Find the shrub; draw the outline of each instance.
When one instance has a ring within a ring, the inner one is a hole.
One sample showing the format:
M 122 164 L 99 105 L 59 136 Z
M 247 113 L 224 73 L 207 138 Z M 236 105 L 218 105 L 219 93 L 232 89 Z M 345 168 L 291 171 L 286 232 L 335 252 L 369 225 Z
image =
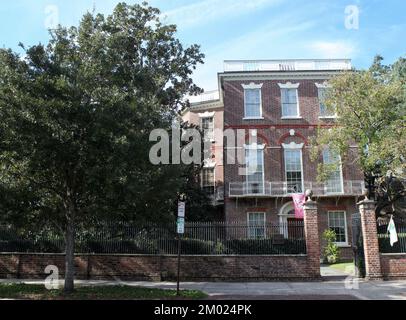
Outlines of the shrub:
M 336 243 L 335 242 L 336 238 L 336 234 L 333 230 L 329 229 L 326 229 L 323 234 L 323 239 L 327 241 L 326 245 L 324 249 L 324 261 L 331 264 L 336 263 L 338 259 L 339 255 L 339 249 Z

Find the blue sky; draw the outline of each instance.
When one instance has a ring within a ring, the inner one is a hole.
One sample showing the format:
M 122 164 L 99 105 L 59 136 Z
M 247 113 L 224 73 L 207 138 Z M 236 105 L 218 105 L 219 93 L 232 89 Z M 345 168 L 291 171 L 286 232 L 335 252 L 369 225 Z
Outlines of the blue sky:
M 178 37 L 187 45 L 198 43 L 206 55 L 205 65 L 199 67 L 194 76 L 195 82 L 206 90 L 217 89 L 216 74 L 223 69 L 223 60 L 234 59 L 273 59 L 296 58 L 351 58 L 355 67 L 366 68 L 371 62 L 374 55 L 378 53 L 385 57 L 385 62 L 390 63 L 406 53 L 406 1 L 402 0 L 242 0 L 149 0 L 150 4 L 161 9 L 163 21 L 178 24 Z M 95 7 L 98 12 L 109 13 L 120 0 L 21 0 L 3 1 L 0 8 L 0 45 L 18 51 L 18 42 L 29 45 L 47 41 L 48 37 L 47 25 L 57 17 L 59 23 L 66 25 L 76 25 L 83 13 Z M 345 24 L 346 6 L 355 6 L 359 11 L 359 29 L 348 29 Z M 128 0 L 127 4 L 141 1 Z

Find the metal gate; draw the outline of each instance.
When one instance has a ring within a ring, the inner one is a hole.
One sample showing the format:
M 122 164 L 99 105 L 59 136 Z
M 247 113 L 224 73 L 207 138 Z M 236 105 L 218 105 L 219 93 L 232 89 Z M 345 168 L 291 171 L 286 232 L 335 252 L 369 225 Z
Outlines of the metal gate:
M 362 230 L 361 217 L 359 212 L 353 214 L 351 218 L 352 218 L 352 247 L 354 255 L 355 271 L 355 275 L 359 277 L 365 277 L 365 263 L 364 252 L 363 241 Z

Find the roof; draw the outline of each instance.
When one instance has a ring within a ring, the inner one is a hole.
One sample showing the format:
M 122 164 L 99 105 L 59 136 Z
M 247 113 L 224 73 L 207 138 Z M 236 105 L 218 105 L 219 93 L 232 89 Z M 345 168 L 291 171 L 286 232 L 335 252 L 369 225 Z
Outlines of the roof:
M 282 60 L 224 60 L 224 72 L 245 72 L 262 71 L 327 71 L 350 70 L 352 68 L 350 59 L 286 59 Z

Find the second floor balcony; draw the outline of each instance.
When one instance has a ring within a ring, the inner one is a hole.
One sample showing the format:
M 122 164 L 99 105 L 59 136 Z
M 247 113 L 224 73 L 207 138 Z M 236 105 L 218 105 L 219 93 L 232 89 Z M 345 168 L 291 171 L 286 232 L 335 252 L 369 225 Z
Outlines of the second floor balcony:
M 287 197 L 294 193 L 303 193 L 308 189 L 312 190 L 315 197 L 325 196 L 361 196 L 364 189 L 364 181 L 358 180 L 345 180 L 339 184 L 332 184 L 328 182 L 323 183 L 317 182 L 291 183 L 284 181 L 247 182 L 229 182 L 228 196 L 231 198 L 239 198 L 243 197 L 247 198 L 252 197 Z

